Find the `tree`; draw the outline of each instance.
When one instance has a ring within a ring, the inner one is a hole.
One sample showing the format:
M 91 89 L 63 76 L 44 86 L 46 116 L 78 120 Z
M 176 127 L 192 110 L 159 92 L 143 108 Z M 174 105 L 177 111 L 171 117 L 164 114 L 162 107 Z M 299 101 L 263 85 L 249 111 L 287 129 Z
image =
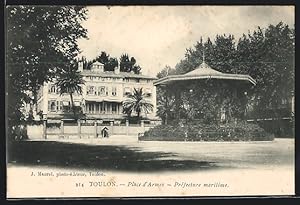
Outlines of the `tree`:
M 164 124 L 168 124 L 170 120 L 171 121 L 175 119 L 175 101 L 174 97 L 168 93 L 163 89 L 158 87 L 157 90 L 159 94 L 157 97 L 157 116 L 159 116 L 162 120 Z
M 171 68 L 171 67 L 167 65 L 155 76 L 159 79 L 165 77 L 169 75 L 174 75 L 175 73 L 175 69 Z
M 235 36 L 231 35 L 226 36 L 224 33 L 224 35 L 217 35 L 215 40 L 213 52 L 214 55 L 212 56 L 210 62 L 209 62 L 211 67 L 219 71 L 226 73 L 237 73 L 234 62 L 235 62 L 235 57 L 236 53 L 235 46 L 234 37 Z
M 206 42 L 202 42 L 202 38 L 197 42 L 193 48 L 188 48 L 183 59 L 175 66 L 175 74 L 184 74 L 198 67 L 202 62 L 203 55 L 205 52 L 205 62 L 214 69 L 226 73 L 247 74 L 254 78 L 257 82 L 256 86 L 250 88 L 247 92 L 247 96 L 241 95 L 237 98 L 233 96 L 231 92 L 222 85 L 218 88 L 223 91 L 217 96 L 209 95 L 215 86 L 211 87 L 204 85 L 203 90 L 193 97 L 183 96 L 183 104 L 187 105 L 186 114 L 196 118 L 198 113 L 204 112 L 203 117 L 212 120 L 217 117 L 217 111 L 220 107 L 213 107 L 221 104 L 217 98 L 221 96 L 224 101 L 224 105 L 231 112 L 227 114 L 236 117 L 242 118 L 247 104 L 247 99 L 252 101 L 254 109 L 258 116 L 263 117 L 267 115 L 266 111 L 272 111 L 274 117 L 280 117 L 277 112 L 280 108 L 282 103 L 282 99 L 289 99 L 294 89 L 294 85 L 295 79 L 294 74 L 295 64 L 294 66 L 295 54 L 295 34 L 293 29 L 281 22 L 276 25 L 270 25 L 264 29 L 259 27 L 252 33 L 244 34 L 238 41 L 236 46 L 233 35 L 219 35 L 212 41 L 208 38 Z M 169 69 L 164 68 L 158 75 L 159 78 L 166 76 Z M 187 102 L 188 97 L 192 99 L 191 104 Z M 158 99 L 163 98 L 158 91 Z M 197 88 L 194 88 L 194 94 L 197 93 Z
M 273 117 L 280 117 L 277 112 L 280 108 L 282 99 L 289 99 L 294 89 L 294 83 L 295 81 L 294 72 L 295 67 L 294 62 L 295 58 L 294 35 L 294 31 L 281 22 L 276 25 L 271 25 L 263 32 L 260 28 L 251 35 L 249 35 L 251 52 L 250 55 L 250 60 L 252 63 L 251 68 L 249 68 L 251 76 L 255 78 L 257 82 L 254 95 L 255 99 L 255 109 L 259 117 L 268 114 L 265 112 L 273 112 Z
M 136 74 L 140 74 L 142 69 L 139 65 L 135 65 L 132 67 L 132 71 Z
M 87 11 L 84 7 L 78 6 L 55 6 L 51 7 L 35 6 L 7 6 L 6 37 L 6 74 L 7 89 L 8 119 L 8 134 L 12 134 L 11 132 L 13 127 L 18 125 L 24 121 L 24 117 L 20 110 L 24 103 L 29 103 L 29 93 L 33 94 L 33 99 L 36 103 L 36 94 L 38 89 L 45 82 L 55 77 L 59 68 L 61 69 L 79 54 L 79 50 L 77 43 L 77 39 L 82 38 L 86 38 L 86 30 L 81 26 L 81 22 L 85 20 Z
M 96 61 L 98 61 L 103 64 L 104 64 L 108 63 L 109 59 L 110 56 L 105 52 L 103 50 L 100 55 L 97 57 L 96 56 Z
M 114 71 L 115 68 L 118 67 L 118 62 L 117 58 L 114 58 L 110 57 L 107 63 L 104 64 L 104 70 L 107 71 Z
M 100 55 L 96 57 L 93 61 L 94 62 L 98 61 L 99 62 L 103 64 L 104 64 L 104 71 L 114 71 L 115 67 L 119 66 L 118 65 L 118 60 L 116 58 L 110 57 L 111 56 L 104 51 L 102 51 Z
M 131 70 L 131 65 L 128 54 L 122 54 L 120 58 L 120 71 L 123 72 L 130 72 Z
M 160 88 L 162 87 L 157 87 L 157 116 L 159 116 L 162 120 L 164 124 L 168 124 L 168 122 L 174 120 L 175 116 L 174 114 L 175 108 L 174 97 L 167 92 L 166 89 Z M 170 66 L 166 65 L 157 75 L 157 77 L 158 79 L 171 75 L 175 74 L 175 69 L 171 68 Z
M 136 89 L 135 87 L 134 90 L 133 94 L 130 94 L 126 97 L 129 97 L 123 103 L 123 112 L 127 114 L 129 116 L 131 116 L 132 112 L 136 112 L 137 114 L 137 118 L 140 119 L 140 116 L 141 112 L 148 113 L 148 112 L 153 110 L 153 105 L 149 102 L 146 99 L 146 94 L 144 93 L 143 92 L 142 88 Z
M 83 79 L 82 74 L 81 76 L 80 71 L 77 70 L 77 66 L 72 65 L 68 68 L 70 69 L 65 69 L 61 70 L 61 72 L 58 76 L 55 83 L 58 88 L 59 88 L 60 92 L 61 95 L 66 93 L 70 95 L 71 105 L 71 110 L 73 111 L 74 119 L 78 118 L 77 117 L 76 109 L 74 105 L 73 94 L 75 93 L 82 94 L 82 90 L 81 85 L 82 85 L 86 82 Z
M 133 57 L 130 58 L 128 54 L 124 53 L 126 54 L 122 54 L 120 58 L 120 71 L 123 72 L 129 72 L 133 71 L 136 74 L 140 74 L 141 68 L 140 66 L 136 64 L 136 59 Z

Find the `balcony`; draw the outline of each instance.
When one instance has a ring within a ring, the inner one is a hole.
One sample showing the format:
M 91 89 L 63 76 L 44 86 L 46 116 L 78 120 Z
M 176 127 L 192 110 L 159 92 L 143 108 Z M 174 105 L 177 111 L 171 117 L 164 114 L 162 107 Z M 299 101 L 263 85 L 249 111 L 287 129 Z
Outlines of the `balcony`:
M 107 119 L 123 119 L 127 116 L 125 114 L 109 113 L 86 113 L 86 117 L 88 118 Z
M 121 102 L 123 101 L 123 97 L 121 96 L 108 96 L 110 95 L 106 96 L 90 95 L 86 95 L 85 98 L 86 101 L 102 102 L 104 101 L 111 102 Z

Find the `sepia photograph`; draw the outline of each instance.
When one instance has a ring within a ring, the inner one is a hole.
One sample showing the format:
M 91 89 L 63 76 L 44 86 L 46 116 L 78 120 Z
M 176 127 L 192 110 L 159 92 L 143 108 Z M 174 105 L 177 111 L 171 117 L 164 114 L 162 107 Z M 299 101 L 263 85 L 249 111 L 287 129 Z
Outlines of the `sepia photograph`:
M 5 93 L 7 165 L 7 199 L 37 198 L 176 197 L 295 196 L 295 19 L 295 5 L 243 5 L 143 6 L 67 5 L 63 6 L 39 5 L 6 5 L 5 11 Z

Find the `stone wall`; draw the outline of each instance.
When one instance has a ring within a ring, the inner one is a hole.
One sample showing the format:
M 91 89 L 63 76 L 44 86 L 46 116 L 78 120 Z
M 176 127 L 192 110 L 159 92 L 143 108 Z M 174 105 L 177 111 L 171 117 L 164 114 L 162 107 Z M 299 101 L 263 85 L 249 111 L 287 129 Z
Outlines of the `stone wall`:
M 151 128 L 155 126 L 155 125 L 144 124 L 143 122 L 140 124 L 130 124 L 128 123 L 120 125 L 115 124 L 111 123 L 110 125 L 106 125 L 94 122 L 95 123 L 85 123 L 79 122 L 70 124 L 68 123 L 62 122 L 59 124 L 45 123 L 43 125 L 27 125 L 27 132 L 29 139 L 54 139 L 67 137 L 70 138 L 91 138 L 102 137 L 101 132 L 104 127 L 108 128 L 108 132 L 110 136 L 115 135 L 133 135 L 137 136 L 139 133 L 143 133 Z M 44 129 L 45 124 L 47 128 Z

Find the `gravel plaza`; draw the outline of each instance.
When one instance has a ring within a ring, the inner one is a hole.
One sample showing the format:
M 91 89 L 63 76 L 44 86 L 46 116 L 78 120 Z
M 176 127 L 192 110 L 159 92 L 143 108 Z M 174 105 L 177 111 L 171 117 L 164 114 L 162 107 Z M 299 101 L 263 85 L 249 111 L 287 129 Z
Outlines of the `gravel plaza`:
M 88 169 L 98 168 L 102 169 L 122 171 L 122 165 L 117 165 L 118 160 L 126 160 L 126 169 L 123 171 L 131 170 L 141 171 L 151 169 L 151 162 L 156 165 L 155 169 L 162 170 L 176 170 L 181 169 L 188 170 L 217 169 L 224 169 L 245 168 L 256 169 L 259 167 L 269 169 L 273 167 L 293 167 L 294 161 L 294 139 L 289 139 L 277 138 L 273 141 L 267 142 L 170 142 L 148 141 L 137 141 L 135 137 L 125 136 L 113 136 L 108 139 L 83 139 L 48 141 L 47 140 L 22 142 L 19 149 L 31 149 L 26 151 L 19 151 L 20 155 L 16 154 L 9 157 L 9 165 L 19 164 L 35 166 L 60 166 L 64 168 L 68 168 L 73 166 Z M 111 165 L 106 167 L 101 167 L 106 160 L 112 161 Z M 36 157 L 30 159 L 28 155 L 32 157 L 31 152 L 37 152 Z M 84 162 L 80 156 L 86 156 Z

